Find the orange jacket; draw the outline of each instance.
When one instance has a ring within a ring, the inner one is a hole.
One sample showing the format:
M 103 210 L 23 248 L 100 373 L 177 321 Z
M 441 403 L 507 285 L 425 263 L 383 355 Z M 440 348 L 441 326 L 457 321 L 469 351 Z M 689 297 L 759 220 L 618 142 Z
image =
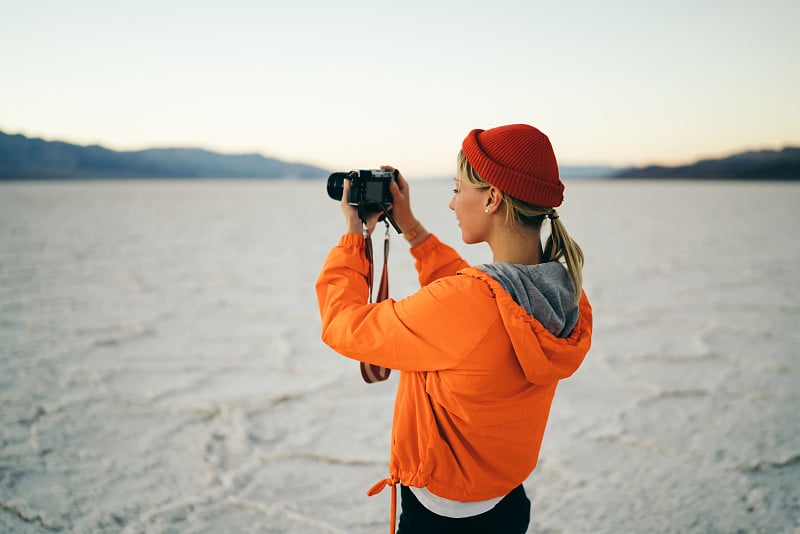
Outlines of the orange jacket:
M 322 323 L 322 340 L 346 357 L 401 371 L 397 392 L 392 433 L 389 484 L 425 487 L 440 497 L 460 501 L 478 501 L 503 496 L 525 480 L 536 465 L 549 410 L 558 380 L 571 375 L 578 368 L 590 346 L 592 327 L 591 308 L 584 292 L 580 301 L 578 322 L 568 338 L 557 338 L 523 310 L 492 276 L 468 266 L 455 250 L 443 244 L 433 235 L 412 250 L 422 287 L 417 293 L 401 300 L 367 304 L 368 292 L 364 237 L 357 234 L 345 234 L 328 255 L 316 285 Z

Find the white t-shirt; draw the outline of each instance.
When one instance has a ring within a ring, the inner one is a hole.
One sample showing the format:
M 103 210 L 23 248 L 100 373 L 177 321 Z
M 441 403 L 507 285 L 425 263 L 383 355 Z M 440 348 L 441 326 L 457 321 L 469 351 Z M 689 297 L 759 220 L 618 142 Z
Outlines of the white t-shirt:
M 432 493 L 426 488 L 421 488 L 409 486 L 409 488 L 416 498 L 425 508 L 434 513 L 441 516 L 453 518 L 463 518 L 475 516 L 487 512 L 495 507 L 504 497 L 498 497 L 482 501 L 468 502 L 464 502 L 451 500 L 440 497 Z

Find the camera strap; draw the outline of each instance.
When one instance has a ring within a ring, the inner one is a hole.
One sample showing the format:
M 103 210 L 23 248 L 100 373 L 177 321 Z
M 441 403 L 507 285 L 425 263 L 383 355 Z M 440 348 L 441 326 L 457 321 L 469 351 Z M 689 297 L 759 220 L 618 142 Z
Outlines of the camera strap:
M 384 242 L 384 250 L 383 267 L 378 288 L 378 293 L 375 302 L 380 302 L 388 298 L 389 289 L 388 282 L 389 227 L 389 222 L 384 220 L 386 228 Z M 360 362 L 360 369 L 363 380 L 368 383 L 373 383 L 383 381 L 389 378 L 391 369 L 363 362 Z M 365 251 L 369 267 L 368 270 L 369 302 L 372 303 L 373 288 L 374 282 L 374 262 L 372 240 L 368 230 L 366 222 L 362 219 L 366 247 Z

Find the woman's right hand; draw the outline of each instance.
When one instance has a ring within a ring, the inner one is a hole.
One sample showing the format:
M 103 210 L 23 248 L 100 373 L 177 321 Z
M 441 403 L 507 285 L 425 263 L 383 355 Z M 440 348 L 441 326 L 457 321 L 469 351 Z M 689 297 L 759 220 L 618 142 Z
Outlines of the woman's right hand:
M 397 175 L 397 180 L 390 183 L 390 190 L 393 199 L 392 206 L 392 214 L 395 221 L 403 232 L 407 232 L 413 229 L 418 223 L 412 212 L 410 200 L 409 184 L 398 170 Z M 381 170 L 396 171 L 395 167 L 387 166 L 381 166 Z

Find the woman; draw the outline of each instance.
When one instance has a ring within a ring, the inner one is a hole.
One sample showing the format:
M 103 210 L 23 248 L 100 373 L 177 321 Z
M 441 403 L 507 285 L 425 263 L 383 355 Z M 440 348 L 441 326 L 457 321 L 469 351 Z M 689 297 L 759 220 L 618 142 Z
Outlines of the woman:
M 493 263 L 471 267 L 454 251 L 428 232 L 412 214 L 408 182 L 401 176 L 392 184 L 393 216 L 409 242 L 422 289 L 403 300 L 366 304 L 368 292 L 363 226 L 356 209 L 342 201 L 348 231 L 328 255 L 316 285 L 322 321 L 322 341 L 347 357 L 400 371 L 393 423 L 389 477 L 372 487 L 370 496 L 389 486 L 401 485 L 401 512 L 399 529 L 402 534 L 456 532 L 525 533 L 530 519 L 530 504 L 522 485 L 536 465 L 549 410 L 558 380 L 572 375 L 591 346 L 592 311 L 581 285 L 582 251 L 567 233 L 555 209 L 563 201 L 563 186 L 549 138 L 533 126 L 519 124 L 470 132 L 462 144 L 451 204 L 466 244 L 486 242 L 493 253 Z M 541 228 L 545 219 L 550 219 L 550 235 L 542 249 Z M 376 223 L 374 217 L 367 222 L 370 232 Z M 395 524 L 393 499 L 392 531 Z

